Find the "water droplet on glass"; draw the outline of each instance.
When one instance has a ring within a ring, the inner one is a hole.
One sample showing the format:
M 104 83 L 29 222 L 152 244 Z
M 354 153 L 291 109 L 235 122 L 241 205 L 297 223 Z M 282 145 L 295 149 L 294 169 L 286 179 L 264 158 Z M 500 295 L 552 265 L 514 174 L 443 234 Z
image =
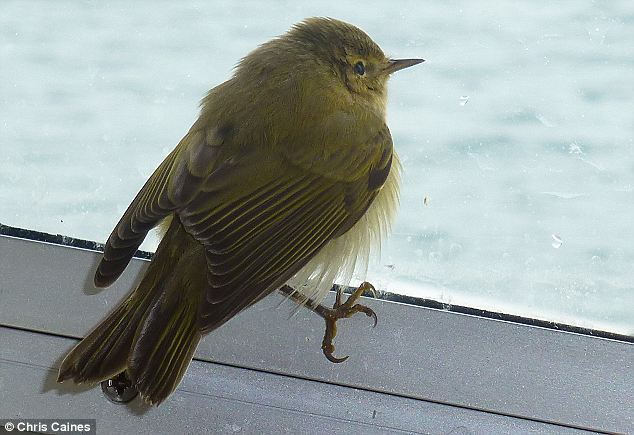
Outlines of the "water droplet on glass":
M 459 98 L 459 102 L 460 106 L 465 106 L 469 100 L 469 96 L 462 96 Z
M 549 128 L 555 127 L 554 126 L 554 124 L 542 114 L 537 114 L 535 115 L 538 121 L 539 121 L 545 126 Z
M 552 244 L 553 248 L 557 249 L 561 247 L 563 243 L 563 242 L 559 235 L 553 234 L 551 236 L 553 240 Z
M 580 146 L 575 142 L 574 142 L 569 145 L 569 153 L 572 154 L 583 154 L 583 152 Z
M 433 251 L 429 253 L 428 257 L 430 262 L 438 262 L 442 260 L 442 253 Z
M 459 255 L 462 251 L 462 245 L 456 243 L 452 243 L 450 246 L 449 252 L 451 257 L 455 257 Z

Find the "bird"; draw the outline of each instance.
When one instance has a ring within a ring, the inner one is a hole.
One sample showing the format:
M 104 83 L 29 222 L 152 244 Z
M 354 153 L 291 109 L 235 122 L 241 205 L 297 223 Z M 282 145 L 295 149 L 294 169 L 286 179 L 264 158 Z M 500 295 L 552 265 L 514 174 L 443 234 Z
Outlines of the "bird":
M 238 63 L 231 78 L 210 90 L 202 100 L 199 118 L 148 179 L 120 219 L 108 239 L 94 277 L 95 287 L 109 287 L 122 273 L 150 230 L 158 226 L 164 235 L 140 283 L 130 292 L 124 300 L 67 354 L 60 367 L 57 381 L 94 384 L 123 375 L 147 403 L 158 406 L 174 391 L 182 379 L 201 338 L 276 290 L 318 313 L 327 322 L 321 351 L 335 364 L 346 359 L 333 356 L 337 320 L 360 312 L 377 319 L 373 310 L 356 302 L 363 293 L 375 289 L 366 281 L 343 302 L 340 286 L 332 309 L 319 304 L 338 278 L 349 280 L 354 268 L 367 263 L 370 254 L 389 233 L 398 205 L 400 163 L 386 122 L 387 82 L 393 72 L 421 63 L 424 59 L 391 59 L 361 28 L 333 18 L 313 17 L 297 23 L 287 32 L 257 47 Z

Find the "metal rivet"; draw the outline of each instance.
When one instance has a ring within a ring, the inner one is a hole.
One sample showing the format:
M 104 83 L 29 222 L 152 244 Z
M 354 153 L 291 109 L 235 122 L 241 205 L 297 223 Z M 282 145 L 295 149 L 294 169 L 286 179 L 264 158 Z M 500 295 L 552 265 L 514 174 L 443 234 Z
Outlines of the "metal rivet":
M 112 378 L 105 381 L 101 382 L 102 391 L 109 400 L 115 403 L 127 403 L 134 399 L 137 396 L 138 392 L 133 386 L 131 381 L 127 376 L 125 372 L 122 372 Z

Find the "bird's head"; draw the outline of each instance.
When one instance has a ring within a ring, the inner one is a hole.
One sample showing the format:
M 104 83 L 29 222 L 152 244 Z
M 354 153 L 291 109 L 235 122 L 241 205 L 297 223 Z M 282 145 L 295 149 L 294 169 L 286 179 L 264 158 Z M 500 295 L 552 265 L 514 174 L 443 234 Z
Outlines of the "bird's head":
M 300 89 L 300 94 L 313 100 L 320 95 L 327 95 L 331 103 L 334 98 L 336 104 L 362 104 L 384 113 L 387 95 L 387 82 L 390 75 L 398 70 L 421 63 L 424 59 L 403 59 L 397 60 L 388 58 L 377 44 L 362 30 L 350 24 L 331 18 L 309 18 L 293 26 L 287 33 L 264 44 L 243 59 L 238 68 L 238 72 L 248 72 L 252 87 L 266 92 L 292 88 Z
M 339 20 L 328 18 L 310 18 L 292 27 L 290 31 L 281 38 L 297 46 L 300 52 L 304 50 L 306 59 L 312 58 L 315 68 L 315 76 L 319 75 L 319 80 L 325 80 L 343 87 L 350 93 L 353 99 L 361 98 L 384 108 L 387 95 L 387 81 L 392 73 L 407 67 L 421 63 L 424 59 L 391 59 L 387 57 L 379 46 L 363 31 L 357 27 Z

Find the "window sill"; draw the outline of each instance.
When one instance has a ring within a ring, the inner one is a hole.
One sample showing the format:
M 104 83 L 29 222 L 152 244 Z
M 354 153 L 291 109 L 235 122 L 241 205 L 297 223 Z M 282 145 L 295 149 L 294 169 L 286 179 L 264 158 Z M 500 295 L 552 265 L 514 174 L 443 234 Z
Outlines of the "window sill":
M 289 319 L 293 304 L 274 294 L 236 317 L 201 342 L 191 367 L 175 394 L 158 408 L 148 409 L 137 399 L 127 406 L 108 402 L 99 389 L 55 384 L 56 370 L 66 352 L 129 291 L 148 260 L 134 259 L 122 277 L 110 288 L 99 291 L 92 286 L 92 275 L 101 254 L 78 243 L 83 249 L 0 234 L 0 377 L 4 394 L 11 398 L 0 405 L 0 416 L 97 418 L 97 426 L 136 432 L 206 432 L 213 426 L 220 432 L 295 432 L 312 428 L 317 432 L 374 432 L 403 431 L 431 433 L 573 433 L 579 430 L 634 433 L 634 344 L 618 337 L 601 337 L 384 300 L 364 299 L 377 314 L 380 322 L 375 329 L 364 315 L 340 322 L 336 355 L 351 355 L 345 363 L 334 365 L 326 360 L 320 350 L 324 321 L 305 309 Z

